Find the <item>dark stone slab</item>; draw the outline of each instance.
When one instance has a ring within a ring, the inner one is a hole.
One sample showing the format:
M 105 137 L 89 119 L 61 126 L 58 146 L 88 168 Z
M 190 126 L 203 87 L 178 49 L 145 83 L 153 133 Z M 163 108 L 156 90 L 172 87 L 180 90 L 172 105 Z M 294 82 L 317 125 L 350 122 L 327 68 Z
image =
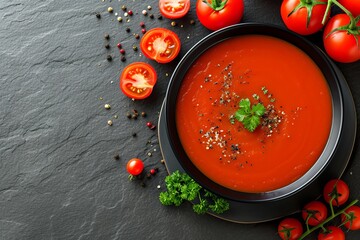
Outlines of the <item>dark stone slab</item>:
M 166 19 L 158 20 L 158 1 L 117 1 L 113 0 L 79 1 L 6 0 L 0 2 L 0 171 L 0 240 L 35 239 L 196 239 L 278 239 L 276 233 L 277 221 L 259 224 L 243 225 L 223 221 L 208 215 L 199 216 L 193 213 L 189 203 L 177 208 L 162 206 L 158 200 L 159 192 L 164 189 L 165 167 L 160 163 L 161 157 L 157 133 L 145 127 L 147 120 L 157 124 L 158 116 L 170 76 L 178 61 L 192 45 L 210 32 L 200 25 L 196 17 L 194 0 L 190 13 L 183 19 L 177 21 L 177 27 L 171 27 L 171 20 Z M 131 47 L 140 43 L 132 34 L 141 34 L 140 21 L 145 21 L 147 29 L 161 26 L 171 29 L 179 35 L 183 44 L 179 58 L 170 64 L 162 65 L 146 59 L 140 51 L 134 52 Z M 135 61 L 145 61 L 155 67 L 160 78 L 151 97 L 142 101 L 133 101 L 122 94 L 118 87 L 118 76 L 125 65 Z M 283 25 L 279 14 L 280 0 L 258 0 L 254 1 L 246 0 L 243 22 L 257 22 Z M 144 159 L 147 171 L 156 166 L 161 171 L 155 176 L 146 180 L 146 187 L 142 188 L 138 182 L 129 182 L 125 167 L 127 160 L 133 157 Z M 360 196 L 360 152 L 358 136 L 353 155 L 344 177 L 352 191 L 352 199 Z M 360 61 L 350 64 L 337 64 L 344 74 L 351 89 L 358 113 L 360 109 Z M 126 113 L 133 110 L 146 111 L 147 117 L 135 120 L 126 119 Z M 126 62 L 120 62 L 120 54 L 116 46 L 119 41 L 126 50 Z M 135 13 L 127 22 L 121 8 L 124 4 Z M 360 232 L 348 232 L 348 239 L 359 239 Z M 321 46 L 321 34 L 308 38 Z M 123 18 L 123 23 L 118 23 L 116 13 Z M 103 107 L 106 102 L 112 106 L 108 111 Z M 114 58 L 111 62 L 106 61 L 107 54 Z M 106 11 L 111 6 L 115 11 L 111 14 Z M 150 13 L 145 17 L 141 12 L 145 9 Z M 103 37 L 107 32 L 110 36 L 109 41 Z M 112 126 L 106 125 L 110 118 L 113 122 Z M 95 17 L 97 12 L 101 14 L 100 20 Z M 153 14 L 156 18 L 150 19 L 149 14 Z M 189 23 L 194 18 L 195 26 Z M 127 27 L 131 29 L 130 33 L 125 32 Z M 109 49 L 103 47 L 108 43 Z M 113 158 L 118 154 L 119 160 Z M 132 138 L 134 132 L 138 135 Z

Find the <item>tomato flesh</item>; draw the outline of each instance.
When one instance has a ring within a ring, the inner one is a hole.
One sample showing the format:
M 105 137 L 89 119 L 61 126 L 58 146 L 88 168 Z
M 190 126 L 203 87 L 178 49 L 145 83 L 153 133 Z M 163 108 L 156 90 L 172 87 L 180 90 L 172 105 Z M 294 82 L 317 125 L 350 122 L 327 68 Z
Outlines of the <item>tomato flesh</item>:
M 152 92 L 154 86 L 157 80 L 157 76 L 155 71 L 149 64 L 141 62 L 136 62 L 127 66 L 123 71 L 120 77 L 120 88 L 125 95 L 131 98 L 136 99 L 143 99 L 149 96 Z
M 167 29 L 163 28 L 155 28 L 145 33 L 141 40 L 140 45 L 142 51 L 145 56 L 160 63 L 167 63 L 171 61 L 176 58 L 180 51 L 181 45 L 180 40 L 177 35 L 173 32 Z
M 175 19 L 183 17 L 186 15 L 190 8 L 190 0 L 159 0 L 159 8 L 162 15 L 167 18 L 171 19 Z

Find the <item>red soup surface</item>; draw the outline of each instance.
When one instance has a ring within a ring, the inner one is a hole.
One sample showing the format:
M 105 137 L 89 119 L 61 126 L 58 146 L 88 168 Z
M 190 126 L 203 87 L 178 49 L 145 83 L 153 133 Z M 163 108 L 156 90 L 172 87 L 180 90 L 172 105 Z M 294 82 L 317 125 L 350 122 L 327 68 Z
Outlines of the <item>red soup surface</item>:
M 176 123 L 179 137 L 187 155 L 200 171 L 215 182 L 233 190 L 252 193 L 270 191 L 286 186 L 304 175 L 315 163 L 325 147 L 331 129 L 332 109 L 331 95 L 323 74 L 315 63 L 302 51 L 289 43 L 273 37 L 258 35 L 248 35 L 231 38 L 210 48 L 197 59 L 186 74 L 179 92 L 176 109 Z M 239 107 L 239 102 L 247 97 L 252 104 L 262 103 L 267 110 L 261 118 L 261 124 L 251 133 L 234 116 Z

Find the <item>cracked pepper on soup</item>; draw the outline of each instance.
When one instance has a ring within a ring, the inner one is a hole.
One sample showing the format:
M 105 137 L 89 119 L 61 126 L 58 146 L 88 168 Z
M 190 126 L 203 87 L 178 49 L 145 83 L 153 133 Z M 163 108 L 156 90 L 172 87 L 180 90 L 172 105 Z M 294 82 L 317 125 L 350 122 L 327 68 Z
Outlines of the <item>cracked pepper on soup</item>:
M 285 186 L 297 180 L 309 170 L 317 160 L 325 147 L 330 132 L 332 115 L 332 105 L 330 91 L 322 73 L 316 64 L 302 51 L 289 43 L 273 37 L 260 35 L 248 35 L 230 38 L 208 49 L 195 61 L 186 74 L 179 92 L 176 107 L 176 125 L 182 145 L 189 158 L 200 171 L 213 181 L 225 187 L 238 191 L 253 193 L 271 191 Z

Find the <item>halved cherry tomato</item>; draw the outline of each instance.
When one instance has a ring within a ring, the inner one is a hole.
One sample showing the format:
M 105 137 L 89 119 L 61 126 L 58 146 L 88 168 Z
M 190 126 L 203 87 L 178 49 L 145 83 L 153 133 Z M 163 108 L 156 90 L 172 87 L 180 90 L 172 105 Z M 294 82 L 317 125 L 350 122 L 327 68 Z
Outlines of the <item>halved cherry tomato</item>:
M 141 174 L 144 168 L 144 164 L 141 159 L 137 158 L 133 158 L 128 161 L 126 168 L 129 174 L 134 175 L 132 176 L 136 176 L 140 174 Z
M 303 233 L 303 229 L 302 225 L 300 221 L 294 218 L 285 218 L 279 223 L 278 228 L 278 233 L 281 239 L 286 240 L 295 240 L 299 238 L 302 234 Z
M 355 205 L 350 207 L 344 212 L 348 215 L 342 214 L 341 217 L 342 222 L 347 222 L 343 225 L 350 230 L 360 230 L 360 207 Z
M 164 28 L 155 28 L 148 31 L 144 35 L 141 40 L 140 45 L 142 51 L 145 56 L 156 61 L 160 63 L 167 63 L 171 61 L 176 58 L 180 51 L 181 45 L 180 40 L 176 33 Z
M 349 188 L 347 184 L 343 181 L 340 179 L 333 179 L 328 182 L 325 186 L 323 192 L 323 194 L 324 200 L 328 203 L 332 202 L 330 203 L 334 206 L 340 206 L 342 205 L 348 200 L 349 196 Z
M 346 9 L 350 11 L 353 15 L 355 17 L 360 15 L 360 1 L 358 0 L 338 0 L 339 3 L 343 5 Z
M 244 8 L 244 4 L 243 0 L 197 0 L 196 7 L 196 13 L 198 18 L 202 25 L 209 29 L 214 31 L 224 27 L 226 27 L 240 22 L 243 16 Z
M 287 28 L 299 34 L 304 35 L 308 35 L 313 34 L 319 31 L 323 26 L 322 21 L 326 10 L 327 4 L 326 6 L 327 0 L 283 0 L 281 7 L 281 17 Z
M 125 95 L 131 98 L 138 99 L 144 99 L 150 95 L 157 80 L 157 76 L 156 72 L 153 67 L 146 63 L 142 62 L 135 62 L 128 65 L 122 72 L 120 79 L 120 88 Z
M 186 15 L 190 8 L 190 0 L 159 0 L 159 8 L 162 15 L 167 18 L 171 19 L 175 19 L 180 18 Z
M 345 14 L 337 14 L 330 19 L 326 26 L 324 30 L 323 37 L 324 46 L 327 53 L 331 58 L 338 62 L 347 63 L 354 62 L 360 59 L 360 20 L 356 23 L 351 21 L 350 17 Z
M 318 240 L 345 240 L 345 235 L 343 231 L 338 227 L 334 226 L 330 226 L 326 228 L 326 232 L 320 232 L 318 236 Z
M 324 203 L 323 203 L 319 201 L 312 201 L 305 205 L 302 211 L 302 217 L 306 223 L 307 222 L 309 226 L 316 226 L 326 220 L 327 216 L 327 208 Z

